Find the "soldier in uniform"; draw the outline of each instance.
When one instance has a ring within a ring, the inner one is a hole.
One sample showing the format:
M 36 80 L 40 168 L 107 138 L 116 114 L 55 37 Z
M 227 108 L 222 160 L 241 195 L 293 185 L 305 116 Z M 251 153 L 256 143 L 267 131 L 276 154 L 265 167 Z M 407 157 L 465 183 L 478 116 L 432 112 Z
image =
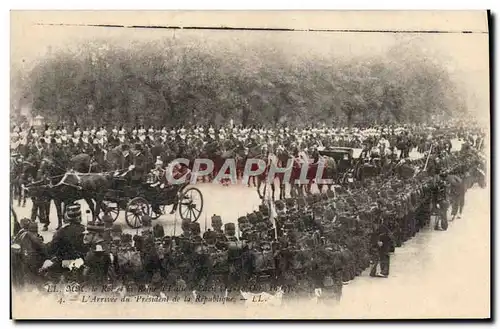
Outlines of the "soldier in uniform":
M 370 272 L 370 276 L 375 277 L 381 277 L 386 278 L 389 276 L 390 262 L 390 253 L 394 251 L 394 242 L 391 235 L 390 231 L 384 223 L 383 218 L 378 228 L 373 235 L 372 242 L 373 253 L 375 258 L 374 260 L 374 264 Z
M 100 284 L 107 282 L 109 269 L 111 265 L 111 260 L 109 252 L 104 250 L 103 246 L 100 244 L 96 244 L 87 254 L 85 257 L 85 263 L 84 276 L 86 276 L 91 283 L 95 283 Z
M 437 213 L 438 216 L 434 228 L 436 230 L 447 230 L 448 224 L 447 218 L 448 202 L 448 185 L 446 180 L 447 178 L 447 172 L 442 171 L 437 178 L 434 184 L 433 195 L 433 202 L 432 200 L 433 208 Z
M 81 258 L 83 259 L 87 251 L 83 239 L 85 230 L 85 226 L 81 224 L 82 217 L 81 216 L 81 208 L 79 204 L 76 203 L 67 207 L 66 218 L 68 224 L 64 226 L 55 233 L 52 240 L 49 245 L 50 254 L 55 256 L 58 261 L 65 262 L 72 261 Z
M 29 257 L 32 251 L 38 249 L 38 241 L 33 239 L 34 244 L 32 244 L 30 230 L 30 224 L 34 224 L 29 219 L 23 218 L 20 222 L 20 229 L 12 239 L 11 250 L 11 265 L 13 277 L 12 278 L 14 285 L 20 285 L 27 282 L 27 276 L 31 270 L 30 267 Z M 31 226 L 31 227 L 33 231 L 33 226 Z
M 454 220 L 456 218 L 460 219 L 463 209 L 465 200 L 466 186 L 466 182 L 456 175 L 450 175 L 450 179 L 453 180 L 450 189 L 450 196 L 452 207 L 452 213 L 451 211 L 452 219 L 450 220 Z
M 20 272 L 23 276 L 23 280 L 25 284 L 36 284 L 40 278 L 38 274 L 38 271 L 42 264 L 46 256 L 46 249 L 42 238 L 38 233 L 38 225 L 31 221 L 28 225 L 27 229 L 22 230 L 15 240 L 20 247 Z
M 45 192 L 40 189 L 33 188 L 33 189 L 28 190 L 29 196 L 31 197 L 32 203 L 31 215 L 30 220 L 34 223 L 38 217 L 40 221 L 44 225 L 42 229 L 43 231 L 47 231 L 50 223 L 49 219 L 47 216 L 47 207 L 49 204 L 49 196 L 47 196 Z
M 139 241 L 137 250 L 141 253 L 141 258 L 143 262 L 144 270 L 144 275 L 143 280 L 147 283 L 151 281 L 156 272 L 161 272 L 162 267 L 162 263 L 160 259 L 156 248 L 154 236 L 152 228 L 152 221 L 150 216 L 144 215 L 142 218 L 143 230 L 141 236 L 135 236 L 136 243 Z

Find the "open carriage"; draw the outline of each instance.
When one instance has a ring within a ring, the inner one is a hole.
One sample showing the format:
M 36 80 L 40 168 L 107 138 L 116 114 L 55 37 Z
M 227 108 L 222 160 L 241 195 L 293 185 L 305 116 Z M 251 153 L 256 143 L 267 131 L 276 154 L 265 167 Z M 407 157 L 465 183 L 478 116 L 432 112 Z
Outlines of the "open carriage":
M 127 180 L 121 177 L 113 178 L 112 188 L 106 194 L 104 204 L 105 211 L 116 221 L 121 210 L 125 210 L 125 219 L 128 225 L 132 228 L 138 228 L 142 226 L 142 216 L 149 215 L 152 219 L 156 219 L 165 213 L 166 206 L 172 206 L 172 211 L 169 213 L 173 215 L 178 208 L 181 219 L 196 222 L 201 215 L 203 208 L 203 196 L 200 190 L 186 183 L 164 187 L 156 186 L 143 182 L 132 184 Z M 98 216 L 101 220 L 104 214 L 102 211 Z

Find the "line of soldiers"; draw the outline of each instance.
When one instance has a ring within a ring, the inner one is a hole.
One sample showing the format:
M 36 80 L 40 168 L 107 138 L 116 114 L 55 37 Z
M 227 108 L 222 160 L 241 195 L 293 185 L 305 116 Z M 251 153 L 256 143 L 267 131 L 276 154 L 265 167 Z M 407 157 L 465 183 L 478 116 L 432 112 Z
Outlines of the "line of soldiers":
M 212 228 L 202 234 L 199 223 L 182 222 L 182 233 L 178 236 L 166 236 L 161 225 L 153 225 L 150 217 L 144 214 L 142 233 L 134 235 L 123 233 L 122 227 L 105 214 L 102 225 L 94 222 L 83 226 L 80 206 L 76 204 L 68 207 L 66 218 L 67 224 L 55 233 L 51 242 L 44 244 L 37 232 L 37 225 L 25 219 L 21 220 L 21 229 L 13 239 L 13 272 L 16 283 L 42 283 L 47 280 L 109 283 L 140 286 L 175 287 L 178 291 L 209 290 L 214 287 L 230 287 L 253 291 L 269 290 L 271 286 L 283 286 L 290 295 L 308 293 L 319 287 L 335 298 L 340 298 L 343 284 L 353 279 L 372 264 L 371 275 L 388 277 L 390 269 L 390 254 L 430 222 L 431 213 L 437 213 L 436 229 L 447 229 L 447 212 L 450 201 L 457 211 L 462 208 L 466 187 L 450 192 L 450 176 L 466 177 L 467 167 L 463 165 L 464 158 L 452 154 L 443 165 L 440 175 L 429 176 L 423 175 L 403 180 L 396 177 L 383 181 L 377 177 L 356 184 L 350 189 L 338 187 L 325 193 L 260 205 L 259 210 L 237 219 L 237 223 L 223 223 L 219 216 L 212 216 Z
M 293 129 L 285 126 L 272 129 L 265 129 L 261 127 L 224 127 L 216 128 L 209 126 L 180 127 L 176 129 L 158 128 L 151 127 L 147 130 L 142 126 L 127 131 L 122 127 L 115 127 L 109 131 L 105 127 L 88 129 L 72 128 L 73 132 L 61 126 L 54 129 L 47 125 L 43 131 L 38 132 L 33 128 L 23 128 L 15 127 L 11 133 L 11 151 L 26 153 L 24 149 L 30 149 L 29 152 L 42 153 L 55 148 L 50 146 L 64 146 L 65 151 L 73 155 L 81 153 L 94 154 L 101 150 L 108 151 L 121 145 L 142 145 L 151 148 L 157 145 L 167 145 L 176 149 L 174 153 L 181 155 L 192 155 L 191 148 L 200 149 L 207 145 L 216 144 L 221 148 L 226 150 L 240 144 L 251 147 L 251 145 L 264 145 L 271 150 L 275 149 L 279 146 L 289 149 L 296 147 L 306 152 L 312 148 L 334 146 L 358 148 L 362 148 L 366 151 L 377 153 L 392 153 L 400 149 L 402 157 L 408 157 L 410 150 L 416 146 L 421 153 L 429 149 L 431 143 L 446 144 L 452 138 L 457 135 L 477 147 L 483 147 L 484 133 L 477 129 L 466 129 L 458 128 L 436 129 L 432 127 L 411 127 L 407 126 L 391 127 L 380 127 L 367 129 L 349 128 L 320 127 L 301 129 Z

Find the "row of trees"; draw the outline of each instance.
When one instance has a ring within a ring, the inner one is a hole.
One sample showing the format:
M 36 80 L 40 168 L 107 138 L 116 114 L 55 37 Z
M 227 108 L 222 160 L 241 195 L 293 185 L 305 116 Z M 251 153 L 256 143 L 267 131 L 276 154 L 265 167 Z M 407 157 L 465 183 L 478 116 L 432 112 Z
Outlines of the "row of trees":
M 343 60 L 327 58 L 296 59 L 275 49 L 243 53 L 227 53 L 222 50 L 212 51 L 203 47 L 171 40 L 159 43 L 135 44 L 127 48 L 102 44 L 85 44 L 76 51 L 67 50 L 50 55 L 16 80 L 15 85 L 22 90 L 15 95 L 31 101 L 34 115 L 40 114 L 50 120 L 71 122 L 75 121 L 84 124 L 119 124 L 170 125 L 196 123 L 223 123 L 232 118 L 236 123 L 251 124 L 276 124 L 284 121 L 294 124 L 317 122 L 344 124 L 407 122 L 422 122 L 436 115 L 449 115 L 453 112 L 466 110 L 462 96 L 443 67 L 414 50 L 393 48 L 383 56 Z

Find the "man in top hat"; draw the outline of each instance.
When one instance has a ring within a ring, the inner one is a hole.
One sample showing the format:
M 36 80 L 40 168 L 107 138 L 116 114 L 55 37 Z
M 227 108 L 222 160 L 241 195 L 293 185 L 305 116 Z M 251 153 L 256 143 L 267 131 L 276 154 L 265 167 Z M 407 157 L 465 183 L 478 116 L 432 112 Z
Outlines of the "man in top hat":
M 384 217 L 380 217 L 379 223 L 376 227 L 372 236 L 372 247 L 374 259 L 374 264 L 370 272 L 370 276 L 375 277 L 380 277 L 387 278 L 389 274 L 390 266 L 390 253 L 394 251 L 394 240 L 392 235 L 388 227 L 385 223 Z
M 133 169 L 130 178 L 132 182 L 140 182 L 144 181 L 144 178 L 146 174 L 147 156 L 144 152 L 142 144 L 136 143 L 134 146 L 134 153 L 131 160 L 132 160 Z
M 81 224 L 82 219 L 81 214 L 81 208 L 79 204 L 75 203 L 67 207 L 66 214 L 66 220 L 68 224 L 64 226 L 55 233 L 50 244 L 51 254 L 55 255 L 59 261 L 69 261 L 84 257 L 87 251 L 83 241 L 85 226 Z

